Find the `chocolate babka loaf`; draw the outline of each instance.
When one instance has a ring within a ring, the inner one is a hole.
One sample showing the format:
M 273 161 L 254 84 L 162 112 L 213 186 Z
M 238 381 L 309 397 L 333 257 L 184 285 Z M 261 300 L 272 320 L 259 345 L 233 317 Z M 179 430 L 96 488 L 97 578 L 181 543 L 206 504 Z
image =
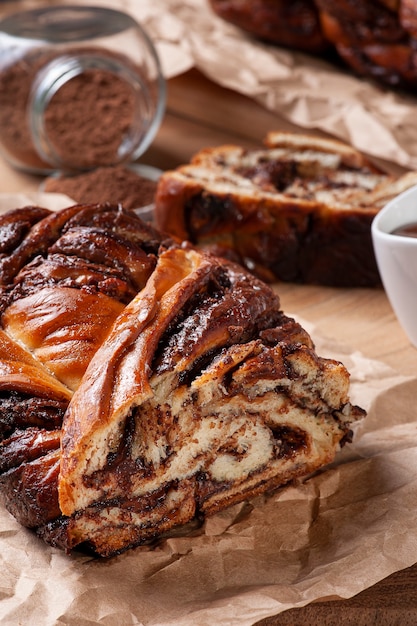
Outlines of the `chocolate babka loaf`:
M 328 60 L 342 61 L 359 75 L 373 79 L 385 85 L 406 89 L 415 93 L 417 89 L 417 6 L 414 0 L 298 0 L 294 2 L 285 2 L 273 0 L 208 0 L 214 13 L 248 33 L 265 41 L 289 48 L 327 56 Z
M 408 0 L 342 0 L 335 2 L 331 0 L 315 0 L 319 11 L 323 35 L 335 48 L 341 59 L 359 75 L 366 76 L 390 86 L 406 88 L 416 93 L 417 89 L 417 43 L 415 25 L 417 10 L 415 3 Z
M 264 491 L 281 486 L 296 477 L 303 477 L 333 460 L 338 449 L 351 438 L 351 424 L 365 413 L 349 401 L 349 373 L 340 362 L 319 357 L 306 330 L 282 312 L 275 291 L 239 266 L 162 236 L 131 212 L 113 205 L 75 206 L 54 214 L 32 206 L 0 216 L 1 329 L 0 334 L 0 492 L 6 507 L 21 524 L 33 529 L 50 544 L 67 550 L 84 548 L 108 557 Z
M 319 53 L 327 49 L 330 45 L 322 32 L 318 10 L 313 0 L 299 0 L 291 2 L 284 0 L 210 0 L 211 7 L 220 17 L 262 40 L 311 53 Z
M 155 203 L 155 223 L 162 230 L 222 256 L 235 260 L 267 282 L 284 281 L 350 287 L 379 285 L 380 281 L 371 238 L 371 223 L 376 214 L 388 200 L 417 182 L 417 173 L 412 172 L 396 177 L 384 173 L 359 152 L 342 142 L 300 134 L 270 132 L 260 149 L 247 150 L 239 146 L 226 145 L 202 150 L 188 164 L 164 173 L 159 182 Z

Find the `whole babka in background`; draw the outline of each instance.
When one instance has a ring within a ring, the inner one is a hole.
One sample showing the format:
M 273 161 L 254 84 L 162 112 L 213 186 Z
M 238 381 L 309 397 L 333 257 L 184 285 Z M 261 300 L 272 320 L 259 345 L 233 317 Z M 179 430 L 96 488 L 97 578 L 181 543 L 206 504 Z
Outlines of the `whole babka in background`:
M 415 92 L 417 88 L 417 3 L 413 0 L 298 0 L 288 3 L 278 0 L 209 0 L 211 7 L 217 15 L 247 32 L 265 41 L 290 48 L 316 54 L 336 52 L 339 59 L 360 75 L 374 79 L 386 85 L 403 88 Z
M 210 0 L 213 9 L 219 16 L 261 39 L 284 46 L 314 53 L 323 51 L 330 47 L 322 31 L 318 11 L 313 0 L 298 0 L 291 2 L 284 0 Z

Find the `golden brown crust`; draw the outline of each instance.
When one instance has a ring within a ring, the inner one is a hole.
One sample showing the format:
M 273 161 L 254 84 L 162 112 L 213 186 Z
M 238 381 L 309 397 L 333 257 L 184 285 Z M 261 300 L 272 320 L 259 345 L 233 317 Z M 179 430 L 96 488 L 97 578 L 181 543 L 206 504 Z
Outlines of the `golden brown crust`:
M 1 365 L 0 390 L 4 390 L 11 387 L 18 391 L 27 393 L 29 395 L 42 395 L 44 392 L 48 398 L 57 400 L 68 401 L 72 395 L 71 391 L 45 369 L 39 363 L 32 355 L 31 353 L 25 350 L 7 334 L 2 330 L 0 330 L 0 361 Z
M 27 346 L 35 357 L 46 366 L 54 376 L 71 390 L 76 390 L 93 355 L 102 343 L 111 325 L 124 308 L 123 304 L 102 294 L 91 294 L 68 288 L 55 289 L 46 287 L 26 297 L 13 302 L 3 314 L 3 328 L 15 341 Z

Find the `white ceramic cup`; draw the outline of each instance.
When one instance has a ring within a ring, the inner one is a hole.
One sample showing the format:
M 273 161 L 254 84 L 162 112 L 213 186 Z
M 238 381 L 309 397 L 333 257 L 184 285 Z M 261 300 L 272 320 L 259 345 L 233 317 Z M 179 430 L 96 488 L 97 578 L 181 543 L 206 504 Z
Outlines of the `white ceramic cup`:
M 411 223 L 417 223 L 417 186 L 414 186 L 393 199 L 379 211 L 372 223 L 372 238 L 377 262 L 383 285 L 394 312 L 412 344 L 417 348 L 417 238 L 393 234 L 393 230 Z

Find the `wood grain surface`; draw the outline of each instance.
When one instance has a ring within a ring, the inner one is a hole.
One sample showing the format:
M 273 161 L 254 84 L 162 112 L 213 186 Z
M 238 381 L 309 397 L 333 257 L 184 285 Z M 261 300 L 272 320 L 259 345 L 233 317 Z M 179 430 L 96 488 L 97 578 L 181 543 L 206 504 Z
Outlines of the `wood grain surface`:
M 277 616 L 257 622 L 256 626 L 417 626 L 417 566 L 409 568 L 393 574 L 376 585 L 347 600 L 335 600 L 313 603 L 304 607 L 286 611 Z

